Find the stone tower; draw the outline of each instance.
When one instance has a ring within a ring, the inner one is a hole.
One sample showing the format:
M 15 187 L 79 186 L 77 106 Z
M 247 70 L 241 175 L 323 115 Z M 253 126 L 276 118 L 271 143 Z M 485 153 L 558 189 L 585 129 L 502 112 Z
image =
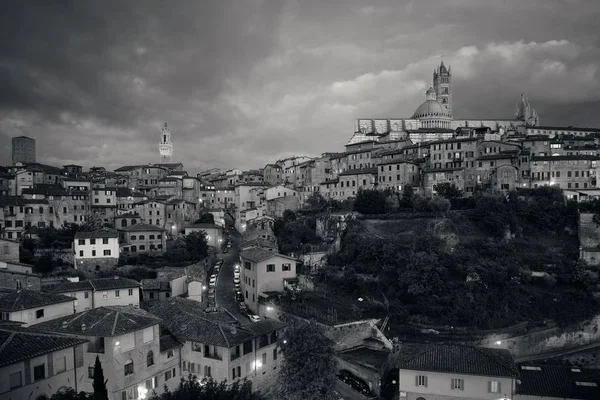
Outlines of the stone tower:
M 170 163 L 172 160 L 173 148 L 173 144 L 171 140 L 171 133 L 167 126 L 166 122 L 161 132 L 161 137 L 159 145 L 159 150 L 161 157 L 161 162 L 166 163 Z
M 442 61 L 439 67 L 433 71 L 433 83 L 437 101 L 448 110 L 449 113 L 452 117 L 452 100 L 451 77 L 451 71 L 450 67 L 446 68 L 446 67 Z

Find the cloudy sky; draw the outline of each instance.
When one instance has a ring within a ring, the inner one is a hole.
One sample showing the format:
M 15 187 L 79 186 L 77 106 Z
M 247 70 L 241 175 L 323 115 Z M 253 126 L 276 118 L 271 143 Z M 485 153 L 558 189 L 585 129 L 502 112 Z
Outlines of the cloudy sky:
M 125 164 L 159 162 L 157 148 L 162 124 L 167 121 L 173 133 L 174 161 L 182 162 L 190 172 L 212 167 L 254 169 L 283 157 L 302 154 L 315 156 L 326 151 L 341 151 L 353 132 L 356 118 L 410 117 L 425 95 L 434 67 L 443 59 L 453 70 L 454 115 L 458 118 L 511 118 L 521 91 L 525 93 L 545 124 L 600 127 L 600 37 L 597 22 L 600 18 L 600 2 L 596 0 L 230 0 L 144 0 L 136 1 L 108 0 L 40 1 L 4 0 L 0 20 L 0 164 L 10 164 L 10 136 L 25 135 L 36 138 L 38 161 L 51 164 L 103 165 L 111 169 Z

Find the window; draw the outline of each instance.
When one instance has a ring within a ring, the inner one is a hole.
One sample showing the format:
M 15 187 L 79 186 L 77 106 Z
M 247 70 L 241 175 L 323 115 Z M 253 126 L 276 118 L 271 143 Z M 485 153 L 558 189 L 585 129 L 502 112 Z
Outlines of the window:
M 452 389 L 455 390 L 464 390 L 464 379 L 457 378 L 453 378 L 451 382 L 452 384 Z
M 416 378 L 416 383 L 415 383 L 418 388 L 420 386 L 427 387 L 427 376 L 421 375 L 417 375 Z
M 90 364 L 88 367 L 88 378 L 94 378 L 95 368 L 95 364 Z
M 103 243 L 104 244 L 108 244 L 109 240 L 108 242 L 108 238 L 104 238 L 102 239 Z
M 152 351 L 149 351 L 147 354 L 147 367 L 154 365 L 154 356 Z
M 143 330 L 143 335 L 142 333 L 143 339 L 143 343 L 148 343 L 154 340 L 154 328 L 152 327 L 148 327 Z
M 19 387 L 22 386 L 22 376 L 21 371 L 20 371 L 10 374 L 10 388 L 11 390 Z
M 499 393 L 501 389 L 501 386 L 499 381 L 490 381 L 489 384 L 489 392 L 492 393 Z
M 107 299 L 107 291 L 104 291 L 102 295 L 103 300 L 104 299 Z
M 84 256 L 84 251 L 82 250 L 79 251 L 79 256 L 82 257 Z
M 209 377 L 213 376 L 211 374 L 211 366 L 204 366 L 204 375 L 205 377 Z
M 136 235 L 131 235 L 131 239 L 132 241 L 137 239 Z
M 167 358 L 171 358 L 174 357 L 174 350 L 170 349 L 172 350 L 168 350 L 167 353 Z
M 43 318 L 44 316 L 44 309 L 39 309 L 41 310 L 36 310 L 36 319 Z
M 78 245 L 85 245 L 85 239 L 78 239 Z
M 266 269 L 267 272 L 275 272 L 275 264 L 267 264 Z
M 172 370 L 169 370 L 165 372 L 165 381 L 167 381 L 173 377 Z
M 64 372 L 65 370 L 66 372 L 66 357 L 64 356 L 56 359 L 54 363 L 54 372 L 55 374 Z
M 128 289 L 128 295 L 131 296 L 133 295 L 133 289 Z
M 273 349 L 273 360 L 277 360 L 277 349 L 275 349 L 277 348 Z
M 109 256 L 111 255 L 111 251 L 109 248 L 108 250 L 104 250 L 103 253 L 104 256 Z
M 282 266 L 282 271 L 291 271 L 291 264 L 289 263 L 283 263 Z
M 37 381 L 45 378 L 45 364 L 40 364 L 42 365 L 35 366 L 34 369 L 34 381 Z
M 87 292 L 84 292 L 84 298 L 87 299 L 89 298 L 89 292 L 85 291 Z
M 92 256 L 96 256 L 96 250 L 92 250 Z
M 124 375 L 126 376 L 130 375 L 134 373 L 134 367 L 133 362 L 132 360 L 128 360 L 125 364 L 124 369 Z
M 264 367 L 267 363 L 267 353 L 263 353 L 262 356 L 262 364 Z
M 120 290 L 115 290 L 115 297 L 118 298 L 120 297 Z
M 139 238 L 139 240 L 145 240 L 145 235 L 140 235 Z
M 154 235 L 150 235 L 149 238 L 151 240 L 155 239 L 155 236 Z
M 90 239 L 90 243 L 91 245 L 95 245 L 96 244 L 96 240 L 94 239 Z

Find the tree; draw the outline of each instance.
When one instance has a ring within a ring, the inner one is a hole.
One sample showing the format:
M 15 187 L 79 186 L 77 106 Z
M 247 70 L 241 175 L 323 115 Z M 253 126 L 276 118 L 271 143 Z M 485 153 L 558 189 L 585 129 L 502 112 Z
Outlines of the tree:
M 448 182 L 444 182 L 434 186 L 434 190 L 436 191 L 438 195 L 445 198 L 449 200 L 462 197 L 464 193 L 454 185 Z
M 196 224 L 203 224 L 201 223 L 213 224 L 215 223 L 214 219 L 214 215 L 211 213 L 205 213 L 201 215 L 199 219 L 194 222 Z
M 278 375 L 279 398 L 283 400 L 303 400 L 332 399 L 334 387 L 336 382 L 336 374 L 337 366 L 334 357 L 334 342 L 326 337 L 320 325 L 313 321 L 309 323 L 294 323 L 286 332 L 282 347 L 284 357 L 282 365 Z
M 69 389 L 59 391 L 51 396 L 49 400 L 95 400 L 94 395 L 86 392 L 82 391 L 78 393 L 72 388 L 67 388 Z
M 361 213 L 366 214 L 382 214 L 386 213 L 388 206 L 387 198 L 386 194 L 382 191 L 374 189 L 366 189 L 368 190 L 359 189 L 354 202 L 354 210 Z
M 154 392 L 149 400 L 195 400 L 204 399 L 227 400 L 264 400 L 264 397 L 258 392 L 252 392 L 252 382 L 245 380 L 241 383 L 237 381 L 230 385 L 225 381 L 219 383 L 212 378 L 204 379 L 200 381 L 190 374 L 187 379 L 182 378 L 178 387 L 171 393 L 165 385 L 165 392 L 160 394 Z
M 185 246 L 188 253 L 190 257 L 190 261 L 198 261 L 202 259 L 208 255 L 208 245 L 206 232 L 202 231 L 197 231 L 199 232 L 194 232 L 185 236 Z
M 328 203 L 326 199 L 319 193 L 317 192 L 313 192 L 313 193 L 306 201 L 306 205 L 310 208 L 314 210 L 324 211 L 328 204 Z
M 107 381 L 104 378 L 102 366 L 98 354 L 96 357 L 94 368 L 93 382 L 94 396 L 94 400 L 108 400 L 108 393 L 106 385 Z
M 412 186 L 410 185 L 405 185 L 402 191 L 402 195 L 400 199 L 400 207 L 403 208 L 408 208 L 412 207 L 412 199 L 414 194 L 414 190 Z
M 35 263 L 34 268 L 35 272 L 41 274 L 45 275 L 48 274 L 53 271 L 54 267 L 55 267 L 55 263 L 51 255 L 46 254 L 39 257 L 39 258 Z

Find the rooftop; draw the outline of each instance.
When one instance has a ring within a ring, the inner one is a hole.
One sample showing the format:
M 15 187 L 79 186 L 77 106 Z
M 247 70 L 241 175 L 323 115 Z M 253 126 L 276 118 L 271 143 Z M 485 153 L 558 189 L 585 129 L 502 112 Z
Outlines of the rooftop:
M 81 291 L 96 291 L 131 288 L 140 287 L 140 283 L 134 280 L 120 277 L 115 277 L 113 278 L 100 278 L 76 282 L 66 282 L 58 286 L 52 290 L 52 293 L 63 293 Z
M 217 311 L 207 312 L 205 305 L 196 301 L 182 298 L 172 298 L 150 307 L 150 312 L 162 319 L 162 324 L 169 329 L 172 334 L 180 340 L 189 340 L 211 345 L 230 348 L 257 336 L 271 332 L 286 327 L 285 323 L 273 320 L 264 320 L 245 326 L 240 326 L 237 320 L 225 310 L 217 309 Z
M 50 294 L 37 291 L 27 290 L 21 290 L 0 296 L 0 311 L 5 312 L 12 312 L 47 306 L 49 305 L 70 302 L 74 302 L 74 298 L 58 294 Z
M 90 231 L 80 231 L 75 234 L 75 239 L 90 238 L 118 238 L 118 233 L 116 230 L 108 229 L 100 229 L 102 230 Z
M 339 176 L 357 175 L 362 174 L 377 174 L 377 170 L 376 166 L 371 168 L 353 169 L 349 169 L 339 174 Z
M 253 248 L 245 250 L 241 251 L 240 257 L 249 261 L 257 263 L 275 257 L 281 257 L 296 261 L 291 257 L 274 252 L 259 248 Z
M 512 356 L 508 350 L 449 344 L 439 344 L 407 342 L 401 344 L 398 362 L 398 367 L 402 369 L 448 373 L 515 378 L 519 375 Z
M 0 326 L 0 367 L 2 367 L 38 357 L 47 354 L 79 345 L 88 341 L 85 339 L 74 337 L 57 335 L 39 332 L 33 329 L 23 328 L 4 324 Z
M 36 329 L 58 333 L 84 336 L 105 337 L 111 337 L 123 335 L 132 332 L 140 330 L 158 324 L 160 319 L 146 311 L 129 306 L 105 306 L 84 311 L 76 314 L 58 318 L 35 325 Z
M 519 369 L 520 377 L 520 383 L 517 384 L 516 393 L 523 395 L 554 398 L 563 398 L 587 400 L 593 400 L 600 399 L 600 370 L 562 366 L 546 365 L 534 366 L 536 365 L 521 365 Z

